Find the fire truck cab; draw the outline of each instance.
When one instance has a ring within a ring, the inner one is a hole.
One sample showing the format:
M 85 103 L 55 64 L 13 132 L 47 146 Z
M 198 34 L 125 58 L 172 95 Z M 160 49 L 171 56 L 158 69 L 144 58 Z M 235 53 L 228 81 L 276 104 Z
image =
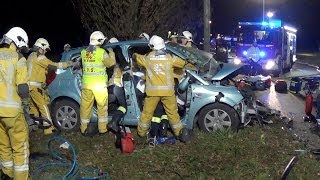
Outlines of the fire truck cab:
M 238 27 L 236 33 L 237 37 L 236 50 L 236 58 L 234 58 L 233 63 L 237 64 L 244 63 L 250 63 L 247 61 L 252 61 L 260 66 L 259 68 L 262 69 L 265 74 L 272 74 L 276 76 L 282 73 L 284 73 L 290 70 L 293 64 L 296 59 L 296 34 L 297 30 L 292 27 L 287 25 L 283 25 L 280 20 L 271 20 L 268 22 L 239 22 Z

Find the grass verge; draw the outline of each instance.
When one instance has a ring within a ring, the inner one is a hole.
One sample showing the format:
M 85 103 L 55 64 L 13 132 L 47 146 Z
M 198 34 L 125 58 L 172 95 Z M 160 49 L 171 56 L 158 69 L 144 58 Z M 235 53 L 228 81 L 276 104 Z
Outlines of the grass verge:
M 221 131 L 211 134 L 205 133 L 195 130 L 192 142 L 186 144 L 178 143 L 174 145 L 159 145 L 152 149 L 146 147 L 143 138 L 136 138 L 136 152 L 128 155 L 122 154 L 114 145 L 114 138 L 113 134 L 99 135 L 92 138 L 88 137 L 84 137 L 78 133 L 67 133 L 63 134 L 76 148 L 80 165 L 99 167 L 109 174 L 114 179 L 279 179 L 283 170 L 293 155 L 295 150 L 305 148 L 302 144 L 293 138 L 290 133 L 282 128 L 281 124 L 275 124 L 265 127 L 260 127 L 256 126 L 240 130 L 238 133 L 231 133 L 227 131 Z M 320 167 L 320 163 L 314 155 L 308 153 L 301 156 L 298 162 L 290 174 L 290 179 L 319 179 Z M 49 137 L 44 137 L 40 132 L 36 132 L 30 134 L 30 145 L 31 153 L 44 154 L 48 153 L 47 148 L 47 144 Z M 57 176 L 60 171 L 51 170 L 42 175 L 43 179 L 50 179 Z M 40 160 L 35 158 L 30 160 L 31 168 L 31 172 L 38 165 Z

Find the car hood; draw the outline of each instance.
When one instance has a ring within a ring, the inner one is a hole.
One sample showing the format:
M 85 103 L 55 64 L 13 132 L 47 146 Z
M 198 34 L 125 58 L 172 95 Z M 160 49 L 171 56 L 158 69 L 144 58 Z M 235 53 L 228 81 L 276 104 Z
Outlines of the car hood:
M 212 78 L 213 81 L 219 81 L 223 79 L 234 72 L 242 67 L 244 65 L 237 65 L 229 63 L 225 63 L 221 64 L 222 66 Z

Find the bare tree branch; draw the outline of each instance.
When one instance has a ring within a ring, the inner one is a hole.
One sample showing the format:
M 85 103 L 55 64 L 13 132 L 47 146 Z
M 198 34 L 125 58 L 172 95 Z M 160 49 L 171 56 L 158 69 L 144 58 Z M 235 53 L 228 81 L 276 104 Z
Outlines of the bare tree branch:
M 100 30 L 109 37 L 116 37 L 122 39 L 136 39 L 140 33 L 145 32 L 151 34 L 157 34 L 166 36 L 168 30 L 183 31 L 185 27 L 192 31 L 193 27 L 188 24 L 192 21 L 201 21 L 202 12 L 197 8 L 202 6 L 197 0 L 112 0 L 114 1 L 106 0 L 71 0 L 72 3 L 75 9 L 78 13 L 84 28 L 89 32 L 96 30 Z

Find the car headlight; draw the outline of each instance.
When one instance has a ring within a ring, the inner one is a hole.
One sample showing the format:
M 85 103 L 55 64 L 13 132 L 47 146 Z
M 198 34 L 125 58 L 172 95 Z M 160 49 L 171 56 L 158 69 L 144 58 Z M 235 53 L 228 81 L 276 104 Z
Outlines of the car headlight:
M 237 65 L 242 63 L 242 62 L 239 58 L 235 58 L 234 60 L 234 64 L 236 64 Z
M 275 62 L 270 60 L 266 63 L 266 66 L 265 66 L 267 70 L 268 70 L 272 69 L 275 65 Z
M 265 57 L 266 53 L 264 51 L 260 51 L 262 52 L 259 52 L 259 56 L 261 57 Z

